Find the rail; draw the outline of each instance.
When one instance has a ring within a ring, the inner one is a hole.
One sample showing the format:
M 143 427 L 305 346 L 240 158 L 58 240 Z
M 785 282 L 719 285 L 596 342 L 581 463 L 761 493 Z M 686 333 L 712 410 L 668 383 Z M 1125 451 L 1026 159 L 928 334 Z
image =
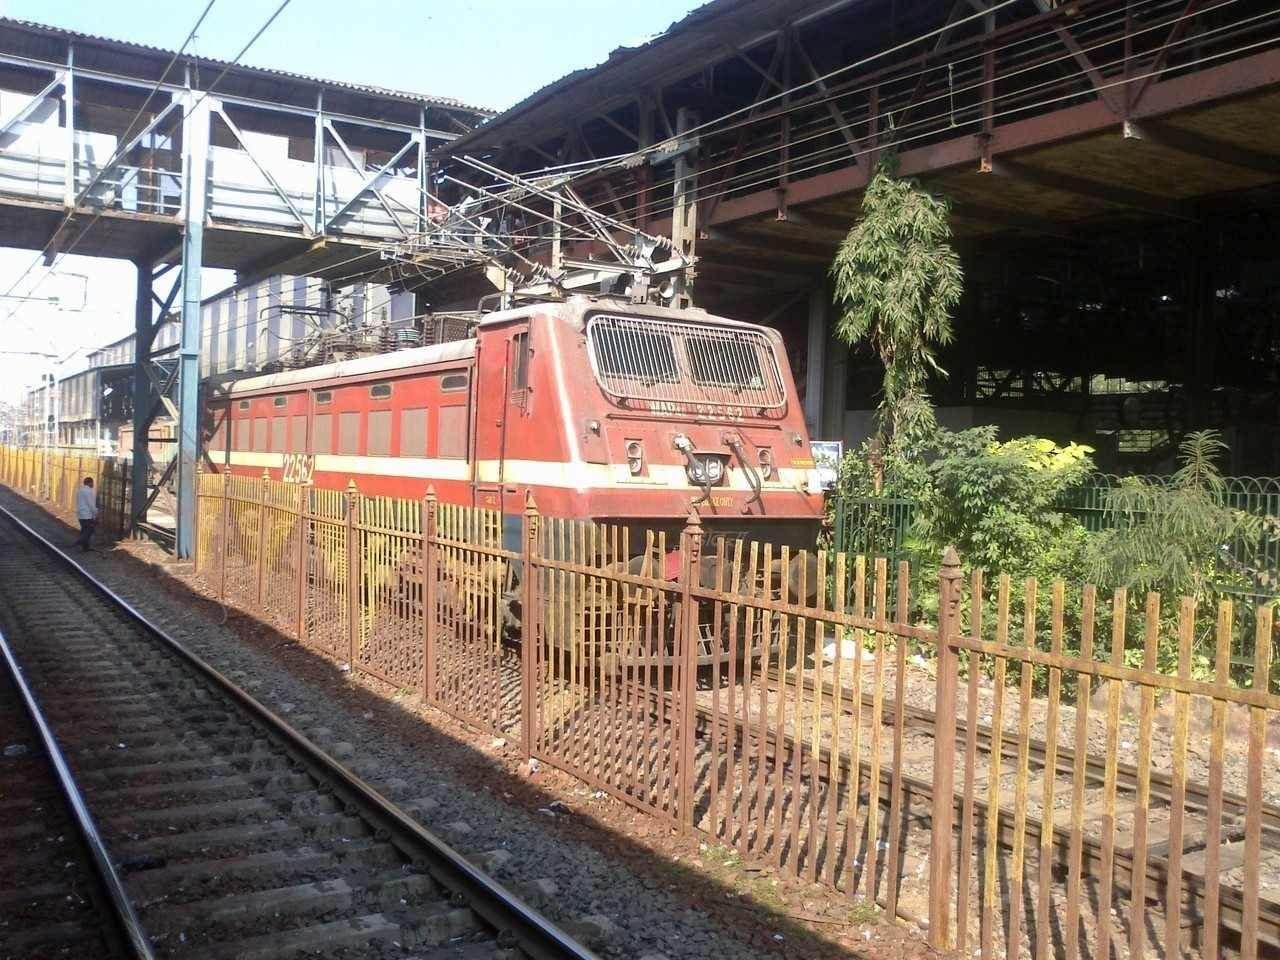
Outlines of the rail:
M 54 773 L 59 790 L 87 850 L 94 870 L 130 957 L 140 960 L 154 960 L 155 956 L 118 873 L 102 840 L 99 830 L 34 693 L 27 683 L 23 672 L 4 634 L 0 631 L 0 652 L 3 656 L 7 670 L 17 690 Z
M 283 742 L 293 756 L 333 787 L 339 798 L 371 812 L 403 849 L 425 862 L 436 881 L 465 897 L 470 908 L 499 931 L 510 931 L 521 950 L 534 960 L 599 960 L 594 954 L 537 911 L 522 902 L 493 879 L 330 756 L 291 725 L 146 618 L 135 607 L 9 510 L 0 506 L 0 516 L 73 572 L 138 628 L 172 653 L 196 674 L 234 702 Z

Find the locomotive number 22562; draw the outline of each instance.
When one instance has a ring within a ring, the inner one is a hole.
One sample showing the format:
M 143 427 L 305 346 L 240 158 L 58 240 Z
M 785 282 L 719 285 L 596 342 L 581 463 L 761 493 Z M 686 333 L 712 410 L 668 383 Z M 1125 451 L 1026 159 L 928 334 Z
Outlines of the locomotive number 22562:
M 285 454 L 283 466 L 283 481 L 287 483 L 294 483 L 305 484 L 311 482 L 314 470 L 315 458 L 313 454 L 295 454 Z

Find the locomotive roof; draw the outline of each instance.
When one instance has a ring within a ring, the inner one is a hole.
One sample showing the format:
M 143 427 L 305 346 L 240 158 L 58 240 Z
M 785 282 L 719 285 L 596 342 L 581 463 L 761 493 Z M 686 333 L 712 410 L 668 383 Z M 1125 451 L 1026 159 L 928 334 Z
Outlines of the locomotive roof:
M 382 354 L 241 379 L 231 384 L 227 392 L 232 395 L 272 389 L 311 381 L 360 376 L 456 360 L 469 359 L 475 355 L 475 339 L 468 338 L 424 347 L 414 348 Z

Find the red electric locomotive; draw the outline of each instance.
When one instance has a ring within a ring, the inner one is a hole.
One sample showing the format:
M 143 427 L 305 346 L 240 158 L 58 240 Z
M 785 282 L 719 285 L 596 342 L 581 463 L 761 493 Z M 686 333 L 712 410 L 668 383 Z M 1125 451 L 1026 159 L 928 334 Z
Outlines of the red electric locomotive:
M 207 461 L 216 470 L 314 483 L 318 488 L 345 488 L 352 478 L 364 494 L 418 498 L 432 485 L 441 501 L 499 509 L 504 517 L 504 540 L 516 547 L 527 490 L 546 515 L 678 531 L 695 506 L 709 532 L 811 546 L 823 510 L 801 408 L 779 335 L 772 329 L 724 319 L 696 309 L 679 310 L 613 298 L 576 295 L 561 302 L 541 302 L 483 315 L 472 338 L 237 380 L 210 401 Z

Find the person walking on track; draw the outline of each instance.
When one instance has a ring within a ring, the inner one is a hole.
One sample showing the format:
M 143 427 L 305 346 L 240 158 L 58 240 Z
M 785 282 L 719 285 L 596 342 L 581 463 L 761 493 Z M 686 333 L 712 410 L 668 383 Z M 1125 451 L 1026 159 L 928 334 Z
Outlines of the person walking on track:
M 86 477 L 82 485 L 77 492 L 76 503 L 76 513 L 80 528 L 80 535 L 76 542 L 85 553 L 91 549 L 91 539 L 97 524 L 98 510 L 94 488 L 94 482 L 92 477 Z

